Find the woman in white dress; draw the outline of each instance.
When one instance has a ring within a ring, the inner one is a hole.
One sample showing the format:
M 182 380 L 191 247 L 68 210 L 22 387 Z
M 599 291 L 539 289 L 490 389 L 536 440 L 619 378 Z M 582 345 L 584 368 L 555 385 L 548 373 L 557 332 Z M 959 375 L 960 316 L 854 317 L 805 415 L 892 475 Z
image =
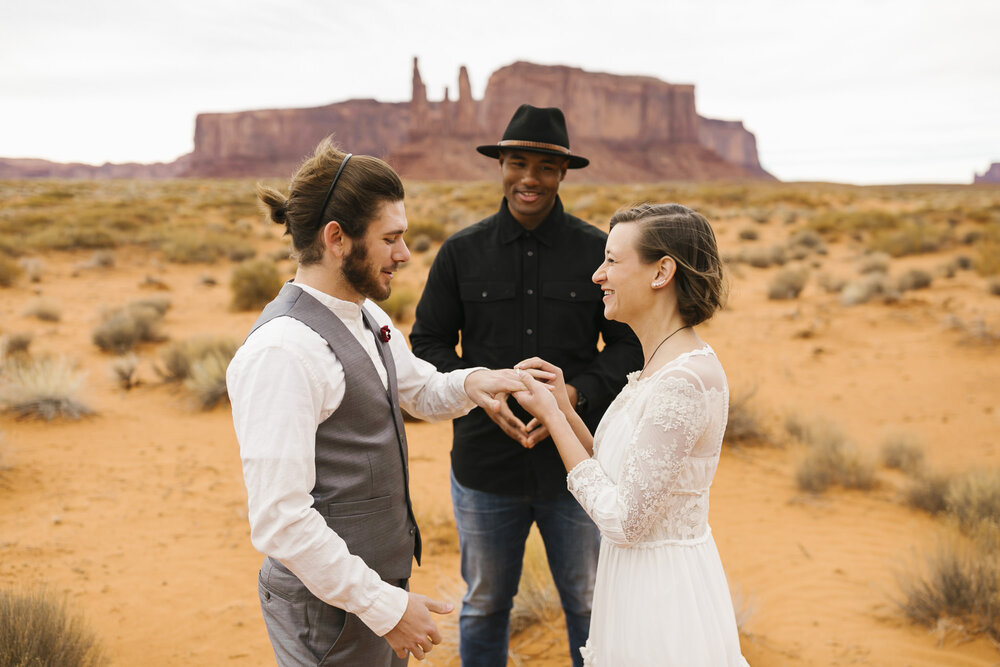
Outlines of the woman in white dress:
M 728 384 L 719 360 L 692 328 L 710 318 L 725 298 L 725 280 L 714 234 L 705 217 L 678 204 L 644 205 L 618 213 L 612 218 L 605 259 L 592 278 L 603 288 L 604 317 L 629 324 L 643 345 L 645 367 L 629 375 L 627 385 L 610 406 L 593 437 L 570 405 L 560 369 L 536 357 L 518 364 L 529 390 L 515 393 L 515 398 L 548 428 L 568 471 L 568 487 L 597 525 L 602 535 L 589 639 L 582 651 L 587 666 L 602 667 L 747 665 L 741 654 L 734 612 L 724 571 L 708 524 L 709 488 L 718 463 L 728 414 Z

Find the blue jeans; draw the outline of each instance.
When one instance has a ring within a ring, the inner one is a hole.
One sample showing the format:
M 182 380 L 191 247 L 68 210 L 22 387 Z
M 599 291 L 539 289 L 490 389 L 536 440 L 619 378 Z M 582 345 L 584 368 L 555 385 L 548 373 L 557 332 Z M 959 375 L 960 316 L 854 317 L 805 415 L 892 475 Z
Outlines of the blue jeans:
M 537 524 L 545 549 L 549 565 L 565 614 L 571 656 L 574 667 L 583 665 L 579 649 L 585 644 L 589 631 L 590 617 L 600 540 L 599 531 L 574 498 L 567 493 L 552 499 L 539 499 L 526 496 L 509 496 L 478 491 L 458 484 L 452 472 L 451 491 L 461 550 L 461 574 L 468 587 L 460 615 L 460 654 L 463 667 L 504 667 L 507 663 L 510 612 L 520 579 L 525 545 L 532 523 Z

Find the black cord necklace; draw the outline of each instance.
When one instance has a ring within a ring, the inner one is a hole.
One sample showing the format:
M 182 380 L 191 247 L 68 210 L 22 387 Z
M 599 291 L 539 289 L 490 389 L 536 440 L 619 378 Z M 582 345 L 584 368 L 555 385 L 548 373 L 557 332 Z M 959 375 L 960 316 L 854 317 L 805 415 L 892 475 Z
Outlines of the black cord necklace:
M 644 365 L 640 373 L 640 377 L 645 370 L 645 369 L 653 359 L 658 351 L 662 345 L 674 335 L 683 329 L 690 328 L 690 325 L 686 325 L 679 328 L 671 333 L 667 336 L 658 344 L 649 358 L 649 359 Z

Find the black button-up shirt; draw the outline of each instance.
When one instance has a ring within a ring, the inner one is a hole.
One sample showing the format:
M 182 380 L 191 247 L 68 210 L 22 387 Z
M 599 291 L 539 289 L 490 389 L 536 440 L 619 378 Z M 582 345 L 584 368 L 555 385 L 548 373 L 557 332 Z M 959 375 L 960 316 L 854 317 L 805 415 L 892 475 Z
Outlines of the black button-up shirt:
M 588 398 L 588 410 L 581 416 L 593 431 L 610 402 L 623 387 L 626 374 L 641 367 L 644 358 L 638 340 L 626 325 L 604 319 L 601 290 L 590 278 L 603 259 L 606 233 L 565 212 L 558 197 L 552 211 L 536 229 L 528 231 L 515 220 L 504 199 L 499 212 L 451 236 L 442 246 L 431 267 L 410 337 L 413 352 L 444 372 L 467 367 L 509 368 L 528 357 L 538 356 L 562 368 L 566 381 Z M 478 407 L 468 415 L 453 421 L 452 467 L 456 478 L 464 486 L 493 493 L 547 497 L 566 492 L 565 469 L 551 438 L 528 450 L 510 438 Z M 511 399 L 511 408 L 526 424 L 532 417 Z M 599 335 L 604 340 L 603 350 L 598 348 Z

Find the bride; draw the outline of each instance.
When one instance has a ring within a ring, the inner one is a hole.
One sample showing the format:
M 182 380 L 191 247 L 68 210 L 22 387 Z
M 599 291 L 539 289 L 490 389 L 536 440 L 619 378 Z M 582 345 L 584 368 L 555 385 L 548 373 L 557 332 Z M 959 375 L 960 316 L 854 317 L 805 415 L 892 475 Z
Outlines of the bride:
M 685 665 L 744 665 L 731 599 L 721 561 L 708 524 L 709 488 L 719 460 L 728 413 L 729 391 L 724 371 L 712 348 L 701 340 L 694 327 L 710 318 L 723 301 L 726 287 L 714 233 L 704 216 L 678 204 L 643 205 L 613 215 L 604 260 L 592 278 L 604 289 L 604 317 L 629 324 L 642 343 L 646 365 L 628 376 L 628 383 L 608 409 L 593 437 L 570 404 L 560 369 L 536 357 L 517 364 L 528 388 L 512 395 L 548 429 L 567 468 L 569 489 L 598 526 L 602 536 L 589 639 L 582 651 L 586 664 L 595 667 Z

